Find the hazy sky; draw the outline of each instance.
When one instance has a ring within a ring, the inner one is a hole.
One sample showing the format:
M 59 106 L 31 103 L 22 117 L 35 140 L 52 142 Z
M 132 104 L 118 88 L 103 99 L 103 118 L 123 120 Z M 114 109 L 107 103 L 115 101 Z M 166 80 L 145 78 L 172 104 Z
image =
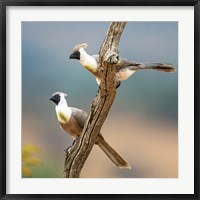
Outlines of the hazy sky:
M 90 54 L 97 54 L 109 26 L 110 22 L 22 22 L 22 69 L 23 117 L 23 143 L 35 143 L 50 152 L 55 156 L 63 150 L 65 144 L 71 144 L 72 139 L 56 132 L 63 132 L 59 128 L 55 114 L 54 104 L 48 100 L 54 92 L 61 91 L 68 94 L 68 102 L 70 106 L 82 108 L 87 111 L 89 111 L 91 103 L 95 96 L 98 89 L 95 78 L 89 72 L 83 68 L 77 60 L 70 60 L 69 57 L 73 47 L 77 44 L 84 42 L 88 44 L 86 51 Z M 178 125 L 178 27 L 178 22 L 128 22 L 121 37 L 119 48 L 120 56 L 139 62 L 163 62 L 172 63 L 177 69 L 176 73 L 166 73 L 155 71 L 141 71 L 136 73 L 128 80 L 123 82 L 118 89 L 116 98 L 108 117 L 106 123 L 115 126 L 115 117 L 128 116 L 123 119 L 128 123 L 134 123 L 133 118 L 140 118 L 160 120 L 173 125 L 176 129 Z M 53 146 L 59 147 L 54 151 L 50 148 Z M 123 121 L 121 126 L 123 131 Z

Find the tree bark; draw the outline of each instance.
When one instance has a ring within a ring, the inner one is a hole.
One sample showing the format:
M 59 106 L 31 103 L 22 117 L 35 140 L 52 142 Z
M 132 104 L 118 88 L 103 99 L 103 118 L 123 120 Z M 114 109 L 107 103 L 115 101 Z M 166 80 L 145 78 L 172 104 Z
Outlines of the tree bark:
M 97 95 L 92 104 L 90 112 L 88 118 L 81 135 L 71 148 L 69 148 L 66 153 L 65 164 L 64 176 L 67 178 L 76 178 L 80 177 L 80 174 L 85 162 L 89 155 L 96 141 L 96 139 L 107 116 L 113 102 L 115 98 L 116 92 L 116 88 L 118 84 L 118 80 L 116 79 L 115 72 L 116 67 L 119 61 L 118 50 L 118 46 L 120 38 L 126 24 L 126 22 L 113 22 L 109 27 L 108 31 L 102 44 L 99 54 L 100 58 L 99 65 L 101 84 L 98 91 Z

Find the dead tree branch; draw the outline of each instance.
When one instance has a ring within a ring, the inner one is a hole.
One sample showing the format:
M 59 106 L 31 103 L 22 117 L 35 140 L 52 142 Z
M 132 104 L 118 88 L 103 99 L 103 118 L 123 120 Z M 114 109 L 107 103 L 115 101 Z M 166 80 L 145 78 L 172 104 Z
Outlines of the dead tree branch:
M 96 141 L 96 139 L 107 116 L 113 102 L 115 98 L 116 92 L 116 87 L 118 83 L 115 76 L 115 69 L 117 65 L 119 59 L 118 52 L 118 46 L 120 38 L 126 24 L 126 22 L 113 22 L 110 26 L 104 40 L 99 53 L 100 57 L 100 69 L 99 67 L 100 72 L 101 84 L 96 97 L 93 102 L 91 108 L 88 118 L 81 135 L 72 147 L 68 149 L 65 161 L 65 167 L 64 176 L 67 178 L 76 178 L 80 177 L 80 174 L 84 164 L 92 149 Z

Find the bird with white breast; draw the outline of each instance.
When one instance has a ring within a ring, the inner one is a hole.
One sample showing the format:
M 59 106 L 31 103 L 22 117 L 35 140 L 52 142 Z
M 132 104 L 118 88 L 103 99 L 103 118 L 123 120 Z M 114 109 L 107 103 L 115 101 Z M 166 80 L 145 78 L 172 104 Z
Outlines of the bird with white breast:
M 73 107 L 69 107 L 66 98 L 64 98 L 68 95 L 62 92 L 55 92 L 50 98 L 50 100 L 54 102 L 56 104 L 55 109 L 57 117 L 58 120 L 62 129 L 69 134 L 75 138 L 75 139 L 79 137 L 83 129 L 85 123 L 88 117 L 87 113 L 81 109 L 80 109 Z M 99 133 L 97 137 L 97 139 L 96 143 L 104 152 L 117 167 L 122 168 L 131 168 L 130 164 L 117 152 L 106 142 L 101 133 Z
M 136 72 L 136 71 L 141 70 L 155 70 L 165 72 L 174 72 L 175 70 L 174 66 L 172 64 L 161 62 L 148 62 L 144 63 L 133 61 L 127 62 L 127 59 L 119 58 L 120 67 L 116 68 L 116 76 L 120 82 L 121 81 L 126 80 Z M 99 55 L 89 55 L 86 51 L 85 49 L 88 45 L 86 43 L 82 43 L 77 45 L 73 48 L 73 53 L 71 54 L 69 58 L 72 59 L 76 59 L 91 73 L 95 76 L 97 84 L 100 85 L 101 79 L 100 81 L 100 76 L 98 68 L 99 68 Z

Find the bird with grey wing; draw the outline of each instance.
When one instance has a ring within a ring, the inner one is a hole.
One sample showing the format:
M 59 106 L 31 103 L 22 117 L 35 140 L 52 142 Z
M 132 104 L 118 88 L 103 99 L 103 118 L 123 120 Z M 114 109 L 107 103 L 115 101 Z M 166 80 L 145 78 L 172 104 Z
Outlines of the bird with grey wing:
M 62 129 L 69 134 L 75 138 L 75 139 L 79 137 L 81 133 L 85 123 L 88 117 L 87 113 L 81 109 L 76 108 L 72 107 L 69 107 L 66 98 L 67 94 L 60 92 L 55 92 L 50 98 L 50 100 L 54 102 L 56 105 L 55 107 L 57 118 L 59 122 Z M 117 167 L 122 168 L 131 168 L 128 162 L 106 142 L 101 133 L 99 133 L 97 139 L 96 143 L 104 152 Z
M 170 64 L 161 62 L 143 63 L 138 62 L 134 61 L 129 61 L 126 59 L 120 58 L 119 60 L 118 67 L 116 67 L 116 76 L 120 82 L 127 79 L 135 73 L 136 71 L 141 70 L 155 70 L 165 72 L 174 72 L 175 70 L 174 66 Z M 88 45 L 84 43 L 76 45 L 73 49 L 73 53 L 72 53 L 69 58 L 72 59 L 76 59 L 89 71 L 95 76 L 98 85 L 100 85 L 100 77 L 98 67 L 99 69 L 99 55 L 89 55 L 85 50 L 85 49 Z

